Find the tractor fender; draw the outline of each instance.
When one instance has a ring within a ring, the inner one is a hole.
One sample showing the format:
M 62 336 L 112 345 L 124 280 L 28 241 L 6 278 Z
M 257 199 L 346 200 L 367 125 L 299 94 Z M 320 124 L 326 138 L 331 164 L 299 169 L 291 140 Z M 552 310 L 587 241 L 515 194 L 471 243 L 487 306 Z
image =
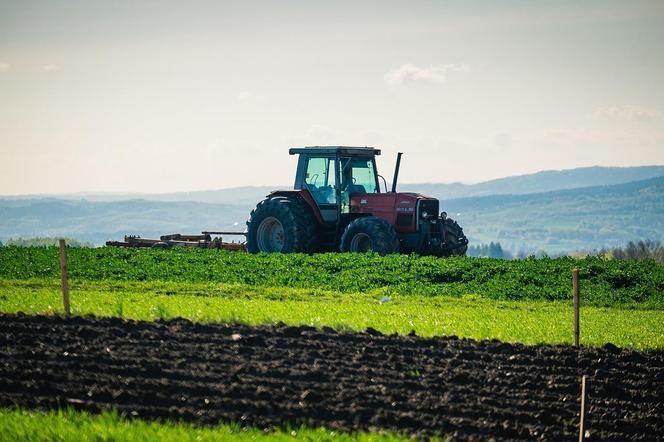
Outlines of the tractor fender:
M 279 190 L 271 192 L 267 197 L 276 197 L 281 196 L 289 198 L 300 199 L 304 201 L 311 209 L 318 223 L 321 224 L 324 222 L 321 216 L 320 211 L 313 197 L 309 191 L 305 189 L 298 189 L 294 190 Z

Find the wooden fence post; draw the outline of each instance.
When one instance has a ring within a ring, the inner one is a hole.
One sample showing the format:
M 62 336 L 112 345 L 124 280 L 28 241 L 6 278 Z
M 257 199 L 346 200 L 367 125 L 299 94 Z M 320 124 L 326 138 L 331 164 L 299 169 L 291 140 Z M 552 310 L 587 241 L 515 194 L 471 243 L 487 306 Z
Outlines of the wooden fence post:
M 574 340 L 575 346 L 579 347 L 580 341 L 580 316 L 579 312 L 580 306 L 579 281 L 579 272 L 577 268 L 572 270 L 573 299 L 574 305 Z
M 579 442 L 583 442 L 585 434 L 585 410 L 586 388 L 586 375 L 583 375 L 581 381 L 581 407 L 580 411 L 579 432 Z
M 60 259 L 61 281 L 63 298 L 64 310 L 66 315 L 69 316 L 71 312 L 70 311 L 69 292 L 68 281 L 66 247 L 65 240 L 60 238 L 59 243 Z

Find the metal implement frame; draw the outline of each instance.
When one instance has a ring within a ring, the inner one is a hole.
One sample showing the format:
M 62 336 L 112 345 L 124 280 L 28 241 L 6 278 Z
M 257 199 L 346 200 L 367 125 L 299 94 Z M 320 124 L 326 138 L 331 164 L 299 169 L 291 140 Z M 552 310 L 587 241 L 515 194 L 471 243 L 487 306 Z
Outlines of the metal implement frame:
M 222 236 L 217 236 L 213 238 L 212 235 L 225 235 L 246 236 L 246 232 L 226 232 L 204 231 L 199 235 L 173 234 L 163 235 L 158 239 L 141 238 L 140 236 L 129 235 L 124 237 L 124 241 L 107 241 L 105 246 L 118 247 L 149 248 L 156 247 L 170 248 L 174 246 L 219 249 L 234 251 L 246 251 L 246 246 L 245 241 L 231 242 L 224 242 Z

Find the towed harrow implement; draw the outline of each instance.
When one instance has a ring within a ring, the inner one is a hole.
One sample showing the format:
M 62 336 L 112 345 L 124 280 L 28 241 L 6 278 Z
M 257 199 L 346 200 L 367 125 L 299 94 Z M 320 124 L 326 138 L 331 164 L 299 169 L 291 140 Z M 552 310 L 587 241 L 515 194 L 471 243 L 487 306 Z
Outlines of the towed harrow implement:
M 246 251 L 245 241 L 237 241 L 225 242 L 222 235 L 239 236 L 246 236 L 245 232 L 231 232 L 203 231 L 200 235 L 173 234 L 163 235 L 158 239 L 141 238 L 139 235 L 128 235 L 124 237 L 124 241 L 107 241 L 105 246 L 120 247 L 166 249 L 176 246 L 185 247 L 191 247 L 211 249 L 220 249 L 232 251 Z

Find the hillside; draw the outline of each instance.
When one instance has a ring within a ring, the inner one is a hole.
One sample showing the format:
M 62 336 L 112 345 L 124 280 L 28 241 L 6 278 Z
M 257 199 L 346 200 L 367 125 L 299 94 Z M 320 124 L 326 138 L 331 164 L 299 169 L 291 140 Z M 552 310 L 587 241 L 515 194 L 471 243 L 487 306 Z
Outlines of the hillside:
M 199 233 L 203 230 L 243 230 L 249 208 L 232 205 L 216 205 L 194 202 L 160 202 L 137 200 L 114 202 L 93 202 L 81 200 L 73 201 L 54 199 L 36 199 L 34 200 L 0 200 L 0 241 L 5 241 L 9 238 L 47 236 L 67 236 L 99 245 L 110 239 L 120 239 L 129 234 L 153 237 L 169 233 Z
M 645 239 L 664 240 L 664 176 L 647 180 L 611 186 L 601 186 L 526 195 L 500 195 L 446 200 L 442 205 L 463 227 L 470 240 L 475 243 L 498 241 L 505 247 L 513 251 L 523 250 L 528 253 L 541 250 L 551 254 L 586 249 L 623 245 L 632 240 Z
M 401 191 L 418 191 L 444 200 L 452 198 L 460 198 L 491 195 L 517 194 L 531 194 L 587 187 L 607 186 L 650 179 L 664 175 L 664 166 L 620 167 L 600 167 L 596 166 L 566 170 L 552 170 L 517 176 L 512 176 L 474 184 L 453 183 L 449 184 L 404 184 L 399 187 Z
M 422 183 L 400 184 L 398 190 L 424 193 L 444 200 L 452 198 L 457 198 L 498 194 L 526 194 L 595 186 L 605 186 L 649 179 L 664 175 L 664 166 L 621 167 L 589 167 L 566 170 L 543 171 L 531 174 L 507 177 L 474 184 L 452 183 Z M 102 202 L 109 202 L 139 199 L 154 201 L 171 202 L 190 201 L 214 204 L 228 204 L 251 205 L 259 201 L 272 190 L 282 188 L 290 188 L 292 185 L 276 185 L 272 186 L 248 186 L 214 190 L 152 194 L 148 193 L 80 193 L 52 195 L 0 196 L 0 200 L 17 199 L 31 199 L 54 198 L 72 200 L 84 200 Z M 387 179 L 391 179 L 391 169 L 383 167 L 383 173 Z M 402 170 L 408 167 L 406 162 L 402 165 Z
M 543 251 L 552 254 L 610 246 L 621 246 L 632 240 L 647 239 L 664 240 L 664 177 L 610 186 L 601 186 L 526 195 L 499 195 L 443 200 L 441 207 L 460 223 L 473 244 L 499 240 L 507 250 L 529 253 Z M 0 242 L 9 238 L 62 235 L 101 244 L 110 239 L 120 239 L 126 234 L 139 234 L 144 237 L 155 237 L 168 233 L 197 233 L 203 230 L 243 230 L 245 221 L 254 205 L 209 204 L 196 202 L 163 202 L 136 200 L 113 202 L 72 201 L 53 199 L 29 199 L 25 200 L 0 200 Z

